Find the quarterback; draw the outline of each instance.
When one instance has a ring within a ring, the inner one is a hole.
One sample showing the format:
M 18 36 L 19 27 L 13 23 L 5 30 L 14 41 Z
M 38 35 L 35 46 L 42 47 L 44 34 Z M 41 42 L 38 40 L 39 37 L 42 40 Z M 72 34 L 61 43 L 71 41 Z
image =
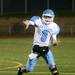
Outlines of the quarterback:
M 27 30 L 29 26 L 32 25 L 35 29 L 34 35 L 34 39 L 32 49 L 32 51 L 29 55 L 29 57 L 27 61 L 27 65 L 23 67 L 20 67 L 18 71 L 18 74 L 16 75 L 23 75 L 23 73 L 27 73 L 33 71 L 33 70 L 36 65 L 37 61 L 39 58 L 39 57 L 43 57 L 46 62 L 48 65 L 48 67 L 52 75 L 59 75 L 59 74 L 55 61 L 52 53 L 51 50 L 50 46 L 54 45 L 53 46 L 59 45 L 58 44 L 58 40 L 57 35 L 59 34 L 60 30 L 60 29 L 59 25 L 54 22 L 54 18 L 55 16 L 54 11 L 50 9 L 47 9 L 43 11 L 42 16 L 43 17 L 35 16 L 31 17 L 31 18 L 32 19 L 28 20 L 23 21 L 23 22 L 26 27 Z

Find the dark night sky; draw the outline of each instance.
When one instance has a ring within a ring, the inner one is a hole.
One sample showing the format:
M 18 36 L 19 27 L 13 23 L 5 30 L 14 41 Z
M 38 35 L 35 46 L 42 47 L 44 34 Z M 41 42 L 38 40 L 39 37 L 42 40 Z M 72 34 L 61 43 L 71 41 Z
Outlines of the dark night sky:
M 4 12 L 24 12 L 25 10 L 25 0 L 4 0 Z M 49 4 L 51 5 L 48 7 L 54 10 L 58 10 L 56 11 L 61 10 L 71 10 L 72 8 L 72 0 L 48 0 L 50 1 Z M 47 8 L 47 0 L 26 0 L 28 1 L 27 8 L 28 12 L 38 12 Z

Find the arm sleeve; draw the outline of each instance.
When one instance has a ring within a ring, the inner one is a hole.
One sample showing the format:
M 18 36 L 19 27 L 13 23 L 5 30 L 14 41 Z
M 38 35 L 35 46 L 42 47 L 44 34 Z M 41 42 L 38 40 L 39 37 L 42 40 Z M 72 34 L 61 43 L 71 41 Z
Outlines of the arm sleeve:
M 37 23 L 39 23 L 40 17 L 38 16 L 33 16 L 32 18 L 31 16 L 30 23 L 30 24 L 34 26 L 35 25 L 36 26 L 40 25 Z
M 30 20 L 29 23 L 31 25 L 35 25 L 35 23 L 34 22 Z
M 57 28 L 56 29 L 52 34 L 53 39 L 55 39 L 56 41 L 57 37 L 57 36 L 60 32 L 60 28 L 57 24 Z

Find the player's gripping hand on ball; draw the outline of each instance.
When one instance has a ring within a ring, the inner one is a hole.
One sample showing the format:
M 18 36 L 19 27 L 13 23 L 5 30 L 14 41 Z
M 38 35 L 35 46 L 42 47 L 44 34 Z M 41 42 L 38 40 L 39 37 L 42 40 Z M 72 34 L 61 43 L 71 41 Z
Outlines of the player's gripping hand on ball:
M 25 24 L 26 28 L 27 29 L 28 29 L 30 24 L 30 20 L 26 20 L 22 22 Z

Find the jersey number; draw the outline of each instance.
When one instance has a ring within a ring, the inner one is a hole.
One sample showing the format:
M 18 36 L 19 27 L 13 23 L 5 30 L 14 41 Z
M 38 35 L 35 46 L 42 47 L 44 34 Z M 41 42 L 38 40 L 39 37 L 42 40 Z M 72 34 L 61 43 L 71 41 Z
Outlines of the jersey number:
M 42 31 L 41 41 L 44 42 L 46 41 L 48 35 L 48 31 L 47 30 L 43 30 L 45 31 Z

